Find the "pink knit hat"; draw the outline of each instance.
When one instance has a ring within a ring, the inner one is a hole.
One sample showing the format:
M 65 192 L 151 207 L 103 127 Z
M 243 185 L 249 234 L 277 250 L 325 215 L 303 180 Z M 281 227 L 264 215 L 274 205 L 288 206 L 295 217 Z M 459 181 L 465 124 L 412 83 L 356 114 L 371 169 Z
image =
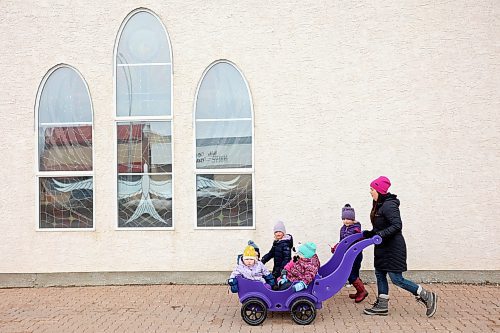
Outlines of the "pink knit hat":
M 391 184 L 390 180 L 386 177 L 385 176 L 381 176 L 377 178 L 370 183 L 370 187 L 374 189 L 381 194 L 387 194 L 388 190 L 391 185 Z

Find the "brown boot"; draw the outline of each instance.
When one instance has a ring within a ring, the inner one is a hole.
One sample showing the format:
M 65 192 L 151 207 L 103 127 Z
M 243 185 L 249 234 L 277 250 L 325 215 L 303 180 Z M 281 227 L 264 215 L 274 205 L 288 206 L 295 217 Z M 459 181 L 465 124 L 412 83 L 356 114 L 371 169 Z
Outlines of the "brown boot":
M 355 288 L 357 292 L 355 293 L 357 294 L 349 294 L 349 296 L 351 299 L 355 299 L 355 303 L 358 303 L 362 301 L 368 296 L 368 292 L 367 292 L 361 279 L 359 278 L 357 278 L 352 284 Z

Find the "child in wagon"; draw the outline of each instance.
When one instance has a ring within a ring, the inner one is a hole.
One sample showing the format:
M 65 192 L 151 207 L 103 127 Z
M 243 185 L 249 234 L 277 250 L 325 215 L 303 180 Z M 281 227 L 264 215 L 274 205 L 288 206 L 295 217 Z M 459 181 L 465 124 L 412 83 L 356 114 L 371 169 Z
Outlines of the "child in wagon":
M 299 246 L 297 251 L 298 257 L 295 257 L 286 264 L 282 273 L 282 277 L 279 283 L 279 290 L 283 290 L 287 289 L 292 285 L 295 292 L 297 292 L 307 288 L 307 287 L 314 279 L 320 267 L 320 262 L 316 252 L 316 247 L 315 243 L 309 242 Z
M 228 283 L 230 286 L 232 292 L 234 293 L 238 292 L 238 287 L 236 277 L 239 276 L 252 280 L 256 280 L 265 283 L 266 287 L 270 289 L 274 284 L 274 277 L 264 265 L 261 261 L 258 260 L 258 256 L 256 251 L 254 247 L 249 245 L 244 249 L 243 255 L 238 264 L 231 274 Z
M 271 248 L 267 254 L 262 257 L 262 263 L 266 264 L 268 262 L 273 258 L 273 268 L 272 273 L 275 278 L 276 279 L 280 277 L 281 272 L 286 264 L 293 258 L 291 256 L 293 244 L 293 238 L 291 234 L 287 234 L 285 226 L 283 221 L 277 221 L 273 228 L 274 236 L 274 240 Z

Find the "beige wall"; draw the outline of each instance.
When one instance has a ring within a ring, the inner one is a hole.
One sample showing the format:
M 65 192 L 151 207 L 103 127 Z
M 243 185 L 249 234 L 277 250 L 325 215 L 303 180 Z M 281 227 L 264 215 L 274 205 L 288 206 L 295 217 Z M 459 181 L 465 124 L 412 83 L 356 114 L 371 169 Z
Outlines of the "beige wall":
M 328 245 L 337 241 L 341 207 L 348 201 L 356 208 L 357 217 L 366 228 L 371 202 L 368 190 L 370 180 L 382 174 L 393 180 L 392 192 L 399 195 L 411 270 L 500 270 L 500 201 L 498 193 L 500 182 L 500 1 L 457 1 L 440 4 L 426 1 L 374 2 L 363 6 L 357 1 L 285 1 L 271 6 L 268 1 L 86 1 L 2 1 L 0 28 L 0 68 L 2 83 L 0 93 L 0 145 L 4 174 L 0 196 L 0 273 L 48 272 L 230 270 L 247 239 L 253 239 L 264 249 L 271 247 L 273 223 L 280 217 L 297 240 L 317 242 L 321 261 L 328 259 Z M 114 149 L 113 49 L 118 30 L 125 16 L 141 4 L 158 14 L 167 28 L 172 43 L 174 74 L 174 131 L 175 193 L 174 231 L 115 231 L 116 217 Z M 241 69 L 250 85 L 255 113 L 255 230 L 195 230 L 195 203 L 193 131 L 193 106 L 197 84 L 205 68 L 216 59 L 229 59 Z M 89 85 L 94 109 L 95 185 L 95 231 L 36 232 L 36 210 L 34 106 L 38 86 L 48 70 L 61 62 L 77 67 Z M 372 268 L 371 248 L 362 265 L 366 269 Z

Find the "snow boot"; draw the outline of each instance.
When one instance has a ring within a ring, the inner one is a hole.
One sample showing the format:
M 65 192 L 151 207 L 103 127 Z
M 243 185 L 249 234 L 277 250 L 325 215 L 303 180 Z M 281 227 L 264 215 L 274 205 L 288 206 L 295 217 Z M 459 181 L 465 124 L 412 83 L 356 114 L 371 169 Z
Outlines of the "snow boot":
M 349 294 L 349 296 L 351 299 L 355 299 L 355 303 L 358 303 L 362 301 L 368 296 L 368 292 L 367 292 L 361 279 L 359 278 L 357 278 L 352 284 L 355 288 L 357 292 L 354 294 Z
M 389 296 L 385 294 L 380 294 L 377 298 L 376 302 L 373 305 L 373 307 L 368 309 L 364 309 L 363 313 L 369 315 L 380 315 L 384 316 L 388 315 L 388 306 Z
M 428 291 L 419 286 L 418 291 L 417 290 L 418 295 L 416 298 L 418 302 L 422 303 L 426 308 L 426 316 L 430 318 L 434 315 L 437 309 L 437 301 L 438 297 L 437 296 L 434 292 Z

